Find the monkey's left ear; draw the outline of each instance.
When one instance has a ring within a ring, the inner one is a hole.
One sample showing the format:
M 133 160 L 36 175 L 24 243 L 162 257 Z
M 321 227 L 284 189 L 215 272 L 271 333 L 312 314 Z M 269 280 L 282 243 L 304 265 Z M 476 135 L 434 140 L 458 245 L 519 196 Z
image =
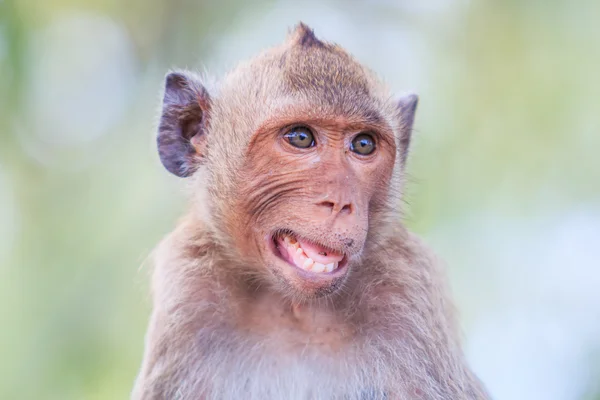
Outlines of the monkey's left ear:
M 202 161 L 206 139 L 206 130 L 210 108 L 210 96 L 196 75 L 185 72 L 171 72 L 166 77 L 164 95 L 157 140 L 158 149 L 161 161 L 167 170 L 180 177 L 186 177 L 191 175 Z
M 400 98 L 397 103 L 398 110 L 401 121 L 401 134 L 400 139 L 402 164 L 405 163 L 408 153 L 412 132 L 415 114 L 418 103 L 418 96 L 415 94 L 410 94 Z

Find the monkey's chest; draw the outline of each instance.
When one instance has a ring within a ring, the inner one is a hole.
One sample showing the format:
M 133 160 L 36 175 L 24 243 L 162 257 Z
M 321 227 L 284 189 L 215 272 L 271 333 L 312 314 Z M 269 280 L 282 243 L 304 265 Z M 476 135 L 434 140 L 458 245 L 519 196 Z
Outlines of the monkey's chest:
M 361 336 L 353 323 L 326 308 L 293 306 L 265 298 L 254 304 L 248 303 L 232 319 L 235 323 L 235 329 L 221 332 L 205 332 L 200 365 L 210 367 L 197 370 L 203 373 L 202 377 L 211 382 L 211 389 L 222 398 L 312 400 L 349 399 L 387 399 L 386 395 L 394 386 L 398 376 L 397 371 L 372 340 L 367 340 Z
M 209 359 L 219 359 L 218 367 L 211 363 L 210 374 L 215 393 L 224 394 L 223 398 L 311 400 L 331 399 L 382 400 L 387 399 L 386 394 L 393 381 L 393 375 L 382 368 L 382 360 L 372 357 L 362 344 L 352 339 L 354 333 L 347 325 L 319 319 L 318 315 L 310 321 L 289 319 L 280 315 L 262 319 L 259 325 L 252 325 L 252 335 L 241 331 L 221 348 L 211 348 Z

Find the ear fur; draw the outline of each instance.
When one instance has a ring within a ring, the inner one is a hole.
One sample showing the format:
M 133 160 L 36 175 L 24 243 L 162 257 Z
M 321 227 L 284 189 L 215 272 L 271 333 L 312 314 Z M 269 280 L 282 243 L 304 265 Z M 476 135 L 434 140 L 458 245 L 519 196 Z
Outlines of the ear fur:
M 180 177 L 190 176 L 196 169 L 204 156 L 203 152 L 205 147 L 206 135 L 206 130 L 210 109 L 210 96 L 198 77 L 188 72 L 171 72 L 166 76 L 162 110 L 157 138 L 158 151 L 162 163 L 168 171 Z
M 418 103 L 418 96 L 415 94 L 410 94 L 402 97 L 398 100 L 397 105 L 398 110 L 401 121 L 401 134 L 400 139 L 402 164 L 405 164 L 410 144 L 415 114 Z

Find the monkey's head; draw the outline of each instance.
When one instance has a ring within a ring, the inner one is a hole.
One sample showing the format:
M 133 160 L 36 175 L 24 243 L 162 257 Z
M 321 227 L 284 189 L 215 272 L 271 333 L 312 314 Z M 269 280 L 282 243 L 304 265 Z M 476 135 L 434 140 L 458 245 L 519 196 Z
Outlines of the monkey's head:
M 234 260 L 245 260 L 232 266 L 245 276 L 250 275 L 286 294 L 307 299 L 335 292 L 353 272 L 362 253 L 373 248 L 390 216 L 398 217 L 404 167 L 418 96 L 412 95 L 394 100 L 380 81 L 339 46 L 320 41 L 306 25 L 300 23 L 284 43 L 239 66 L 227 75 L 211 94 L 198 76 L 185 72 L 173 72 L 167 76 L 158 140 L 159 153 L 163 164 L 171 172 L 181 177 L 190 177 L 199 215 Z

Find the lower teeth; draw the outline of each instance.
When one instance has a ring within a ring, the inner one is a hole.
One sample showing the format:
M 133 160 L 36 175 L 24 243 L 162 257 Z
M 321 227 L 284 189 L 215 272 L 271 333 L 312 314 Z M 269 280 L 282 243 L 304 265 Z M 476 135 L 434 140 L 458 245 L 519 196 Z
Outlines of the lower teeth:
M 286 244 L 296 249 L 296 254 L 304 260 L 300 267 L 305 270 L 320 273 L 324 272 L 329 273 L 338 268 L 339 264 L 338 262 L 328 263 L 330 264 L 324 264 L 316 262 L 307 256 L 295 238 L 285 237 L 284 240 Z
M 306 259 L 302 265 L 302 268 L 305 270 L 319 273 L 324 272 L 332 272 L 333 270 L 337 269 L 339 263 L 335 263 L 325 264 L 315 262 L 311 259 L 310 258 L 306 258 Z

